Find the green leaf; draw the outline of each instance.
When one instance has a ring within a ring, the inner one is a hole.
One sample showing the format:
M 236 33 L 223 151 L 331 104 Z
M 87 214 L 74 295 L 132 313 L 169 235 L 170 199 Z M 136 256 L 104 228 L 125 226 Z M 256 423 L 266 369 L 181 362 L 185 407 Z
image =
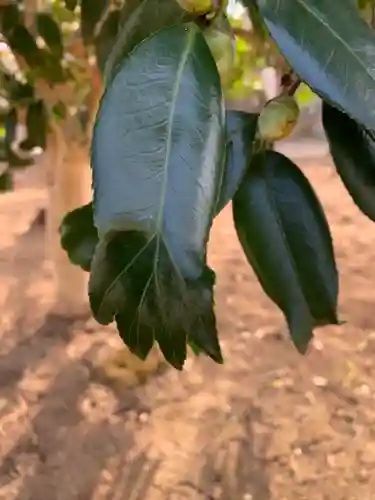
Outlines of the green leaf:
M 60 60 L 63 56 L 64 50 L 62 36 L 59 26 L 49 13 L 38 13 L 36 17 L 36 21 L 37 29 L 39 35 L 44 41 L 51 52 Z
M 105 12 L 109 5 L 108 0 L 81 0 L 81 34 L 85 44 L 93 43 L 95 36 L 95 30 L 98 24 Z
M 85 271 L 90 271 L 92 262 L 95 252 L 96 247 L 99 241 L 98 234 L 94 224 L 93 215 L 93 209 L 92 202 L 72 211 L 65 215 L 59 229 L 60 233 L 60 240 L 62 248 L 66 251 L 72 264 L 79 266 Z M 191 340 L 187 341 L 194 355 L 199 356 L 203 351 Z M 151 335 L 152 342 L 153 344 L 153 335 Z
M 65 5 L 68 10 L 73 11 L 74 11 L 78 4 L 78 0 L 65 0 Z
M 43 65 L 43 61 L 42 52 L 38 47 L 34 38 L 24 25 L 16 25 L 12 30 L 7 39 L 10 48 L 14 52 L 22 56 L 26 62 L 30 67 L 38 67 Z
M 338 173 L 350 195 L 355 203 L 364 214 L 375 222 L 375 141 L 368 131 L 352 119 L 345 114 L 326 103 L 323 103 L 323 111 L 322 113 L 323 125 L 329 145 L 331 155 Z
M 92 264 L 89 288 L 91 307 L 95 318 L 104 325 L 115 319 L 121 336 L 130 349 L 141 358 L 146 356 L 155 339 L 169 363 L 181 370 L 186 356 L 186 342 L 190 340 L 217 362 L 222 362 L 213 307 L 213 290 L 215 275 L 206 265 L 206 248 L 222 176 L 225 132 L 223 102 L 219 77 L 214 60 L 199 28 L 193 24 L 173 26 L 158 32 L 137 47 L 126 60 L 102 98 L 94 127 L 91 158 L 94 194 L 94 217 L 100 240 Z
M 22 25 L 16 25 L 7 37 L 7 41 L 12 51 L 23 57 L 28 66 L 31 75 L 46 79 L 49 83 L 60 83 L 66 80 L 67 74 L 62 67 L 59 60 L 55 56 L 45 49 L 40 49 L 37 45 L 35 40 L 31 33 Z
M 48 51 L 44 49 L 41 49 L 42 55 L 43 64 L 39 68 L 35 68 L 35 74 L 41 78 L 45 79 L 48 83 L 53 84 L 51 85 L 65 82 L 69 77 L 69 71 L 63 68 L 61 61 Z M 34 68 L 31 69 L 34 70 Z
M 28 107 L 26 118 L 26 123 L 28 135 L 26 141 L 21 147 L 24 149 L 31 149 L 35 147 L 39 147 L 44 150 L 46 148 L 48 124 L 48 120 L 47 111 L 43 101 L 39 99 L 38 101 L 31 103 Z
M 216 211 L 218 213 L 231 201 L 237 190 L 244 176 L 252 155 L 255 136 L 257 129 L 257 124 L 258 114 L 232 110 L 228 110 L 226 114 L 227 133 L 226 162 L 220 193 Z
M 108 59 L 105 69 L 105 80 L 108 85 L 110 83 L 121 66 L 123 60 L 130 51 L 137 45 L 152 34 L 157 31 L 175 24 L 180 24 L 192 19 L 192 16 L 182 9 L 175 0 L 127 0 L 122 9 L 119 35 Z
M 14 27 L 14 26 L 22 24 L 22 17 L 18 5 L 13 3 L 6 5 L 0 5 L 0 31 L 7 37 L 9 33 Z
M 97 231 L 94 223 L 92 202 L 72 211 L 65 215 L 60 226 L 60 239 L 62 248 L 66 251 L 71 262 L 86 271 L 90 271 L 92 260 L 99 240 Z
M 2 130 L 0 127 L 0 163 L 7 163 L 7 157 L 5 143 L 5 139 L 2 135 Z
M 293 162 L 276 151 L 268 151 L 255 156 L 240 187 L 233 200 L 233 215 L 238 236 L 247 258 L 266 293 L 282 310 L 288 323 L 293 342 L 301 354 L 305 352 L 312 337 L 313 326 L 337 323 L 338 277 L 329 227 L 322 208 L 311 186 L 305 176 Z
M 195 356 L 199 356 L 202 352 L 200 348 L 192 341 L 189 342 L 189 347 L 190 347 L 192 351 Z
M 23 105 L 30 101 L 34 100 L 35 96 L 34 88 L 29 84 L 20 82 L 16 80 L 13 75 L 5 75 L 6 87 L 7 88 L 9 101 L 16 105 Z
M 10 172 L 8 168 L 7 170 L 0 174 L 0 192 L 2 193 L 6 192 L 11 191 L 14 189 L 13 177 L 11 172 Z
M 257 0 L 260 11 L 272 36 L 288 61 L 301 78 L 318 94 L 324 99 L 340 109 L 369 129 L 375 130 L 375 53 L 375 33 L 360 16 L 354 1 L 344 1 L 339 4 L 332 0 Z
M 94 43 L 97 62 L 101 72 L 104 72 L 106 62 L 111 52 L 115 42 L 117 35 L 119 26 L 120 16 L 120 10 L 113 10 L 108 16 L 102 26 L 99 33 L 95 39 Z

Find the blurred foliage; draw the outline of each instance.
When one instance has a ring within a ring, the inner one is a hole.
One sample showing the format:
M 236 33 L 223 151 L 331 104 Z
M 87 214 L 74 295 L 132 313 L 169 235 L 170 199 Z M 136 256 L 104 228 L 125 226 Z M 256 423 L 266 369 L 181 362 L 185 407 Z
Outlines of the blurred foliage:
M 262 77 L 262 70 L 267 67 L 274 67 L 280 73 L 289 69 L 283 57 L 274 43 L 269 36 L 262 19 L 256 9 L 245 9 L 240 2 L 234 1 L 229 4 L 228 15 L 236 36 L 236 52 L 235 75 L 233 83 L 227 92 L 227 97 L 232 100 L 243 100 L 251 96 L 254 91 L 262 91 L 264 83 Z M 300 106 L 307 106 L 317 97 L 306 85 L 302 84 L 295 95 Z

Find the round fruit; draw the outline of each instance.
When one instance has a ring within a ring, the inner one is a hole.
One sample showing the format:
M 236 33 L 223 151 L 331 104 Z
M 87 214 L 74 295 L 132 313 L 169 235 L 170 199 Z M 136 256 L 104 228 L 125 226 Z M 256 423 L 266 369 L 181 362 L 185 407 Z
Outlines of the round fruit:
M 298 120 L 300 112 L 298 104 L 293 96 L 280 96 L 269 101 L 264 107 L 258 119 L 258 129 L 260 134 L 264 140 L 273 141 L 278 141 L 290 135 Z
M 222 86 L 226 87 L 231 84 L 233 77 L 233 72 L 235 61 L 235 40 L 230 23 L 224 14 L 215 18 L 211 25 L 204 30 L 205 39 L 215 60 L 221 80 Z
M 176 0 L 177 2 L 183 9 L 192 14 L 201 15 L 209 13 L 215 10 L 215 0 Z

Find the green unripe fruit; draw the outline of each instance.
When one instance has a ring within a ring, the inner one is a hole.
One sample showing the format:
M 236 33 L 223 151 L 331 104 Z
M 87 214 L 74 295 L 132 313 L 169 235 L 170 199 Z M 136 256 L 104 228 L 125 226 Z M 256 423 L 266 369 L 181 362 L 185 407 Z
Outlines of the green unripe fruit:
M 179 5 L 185 10 L 190 13 L 198 16 L 208 14 L 212 16 L 217 12 L 221 12 L 226 9 L 228 4 L 228 0 L 176 0 Z
M 192 14 L 201 15 L 209 13 L 215 10 L 215 0 L 176 0 L 177 2 L 183 9 Z
M 300 112 L 298 104 L 293 96 L 280 96 L 269 101 L 264 107 L 258 119 L 258 130 L 263 139 L 269 141 L 278 141 L 290 135 L 298 120 Z
M 230 23 L 229 22 L 225 15 L 220 15 L 213 21 L 211 25 L 204 30 L 204 35 L 207 43 L 215 60 L 221 80 L 222 86 L 225 87 L 229 86 L 232 82 L 233 78 L 233 71 L 235 63 L 235 40 Z

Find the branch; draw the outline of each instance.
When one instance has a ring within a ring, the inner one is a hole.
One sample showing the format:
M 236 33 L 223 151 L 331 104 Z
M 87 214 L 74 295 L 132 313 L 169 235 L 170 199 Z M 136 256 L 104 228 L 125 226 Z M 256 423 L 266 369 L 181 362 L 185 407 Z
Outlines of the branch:
M 302 82 L 299 76 L 295 74 L 293 70 L 289 72 L 284 74 L 281 79 L 282 92 L 280 92 L 284 95 L 286 95 L 293 96 Z

